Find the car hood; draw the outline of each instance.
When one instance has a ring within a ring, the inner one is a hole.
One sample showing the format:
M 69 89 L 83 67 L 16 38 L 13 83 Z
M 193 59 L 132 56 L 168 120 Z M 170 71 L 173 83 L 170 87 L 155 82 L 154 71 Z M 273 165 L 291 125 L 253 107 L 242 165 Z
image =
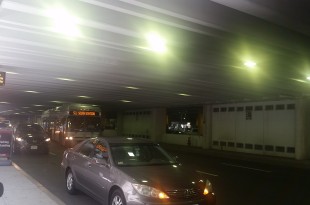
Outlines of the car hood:
M 20 133 L 15 136 L 23 138 L 25 139 L 29 139 L 27 138 L 32 139 L 42 139 L 46 137 L 44 133 L 34 132 L 23 132 L 25 133 Z
M 179 165 L 175 166 L 169 165 L 160 165 L 156 166 L 146 166 L 124 167 L 119 167 L 120 170 L 133 179 L 134 183 L 144 184 L 149 186 L 160 187 L 164 184 L 164 189 L 168 190 L 179 188 L 188 188 L 193 187 L 199 183 L 204 182 L 204 178 L 198 173 L 192 170 L 187 169 L 184 167 Z

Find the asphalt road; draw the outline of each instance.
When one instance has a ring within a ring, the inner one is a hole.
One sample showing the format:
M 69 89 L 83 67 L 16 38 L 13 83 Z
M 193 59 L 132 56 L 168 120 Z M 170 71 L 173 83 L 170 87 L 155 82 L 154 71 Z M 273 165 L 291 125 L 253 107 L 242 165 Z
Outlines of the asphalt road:
M 217 196 L 217 204 L 220 205 L 310 205 L 310 174 L 306 170 L 266 165 L 235 160 L 231 160 L 220 158 L 213 158 L 201 156 L 194 154 L 187 154 L 175 151 L 171 154 L 179 156 L 179 161 L 186 166 L 190 166 L 194 169 L 205 174 L 213 184 L 215 192 Z M 67 205 L 98 205 L 100 204 L 88 196 L 82 193 L 72 196 L 65 191 L 65 183 L 64 176 L 60 167 L 60 164 L 64 148 L 55 143 L 51 143 L 51 147 L 49 155 L 41 155 L 31 154 L 17 155 L 13 157 L 13 162 L 15 163 Z

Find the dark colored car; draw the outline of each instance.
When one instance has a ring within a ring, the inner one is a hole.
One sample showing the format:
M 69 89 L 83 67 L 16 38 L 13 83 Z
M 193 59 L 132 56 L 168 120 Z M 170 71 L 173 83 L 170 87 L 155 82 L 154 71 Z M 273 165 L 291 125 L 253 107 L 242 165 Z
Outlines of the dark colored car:
M 13 150 L 14 153 L 27 152 L 38 152 L 46 154 L 50 153 L 49 152 L 49 145 L 50 139 L 48 135 L 40 125 L 36 124 L 22 124 L 18 125 L 14 133 L 14 137 Z
M 2 120 L 4 121 L 0 121 L 0 129 L 5 128 L 12 128 L 11 124 L 9 120 Z
M 174 158 L 168 155 L 159 145 L 148 140 L 135 138 L 129 138 L 112 137 L 108 138 L 94 138 L 83 141 L 74 147 L 66 150 L 63 155 L 61 165 L 64 170 L 67 191 L 71 194 L 75 194 L 78 189 L 98 200 L 101 204 L 118 205 L 204 205 L 215 204 L 216 199 L 210 181 L 203 175 L 177 163 Z

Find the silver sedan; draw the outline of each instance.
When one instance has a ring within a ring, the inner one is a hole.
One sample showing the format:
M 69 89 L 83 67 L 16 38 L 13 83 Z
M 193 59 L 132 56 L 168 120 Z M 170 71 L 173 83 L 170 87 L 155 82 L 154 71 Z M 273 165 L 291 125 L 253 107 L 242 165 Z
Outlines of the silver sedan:
M 145 139 L 112 137 L 110 138 L 94 138 L 83 141 L 74 147 L 66 150 L 63 155 L 63 159 L 61 163 L 63 169 L 66 182 L 66 189 L 71 194 L 76 194 L 78 190 L 82 191 L 94 198 L 103 204 L 114 205 L 204 205 L 215 204 L 215 196 L 210 181 L 204 176 L 196 172 L 192 171 L 187 167 L 180 165 L 157 144 Z

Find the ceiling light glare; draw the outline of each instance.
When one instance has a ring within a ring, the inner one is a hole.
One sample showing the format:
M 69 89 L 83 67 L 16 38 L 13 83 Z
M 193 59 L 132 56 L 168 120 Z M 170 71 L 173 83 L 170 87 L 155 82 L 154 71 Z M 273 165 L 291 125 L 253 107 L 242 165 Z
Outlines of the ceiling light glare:
M 1 102 L 0 103 L 1 104 L 11 104 L 8 102 L 3 102 L 5 101 Z
M 61 8 L 57 8 L 59 9 L 51 9 L 46 12 L 47 16 L 51 18 L 53 21 L 53 25 L 52 30 L 55 32 L 62 33 L 66 35 L 71 37 L 75 37 L 80 36 L 80 31 L 77 26 L 78 22 L 78 19 L 74 16 L 72 15 L 68 12 Z
M 191 96 L 191 95 L 184 93 L 179 93 L 178 95 L 187 97 Z
M 31 91 L 25 91 L 23 92 L 31 93 L 35 93 L 36 94 L 40 92 L 29 90 Z
M 133 101 L 125 100 L 120 100 L 121 102 L 128 103 L 132 102 Z
M 42 107 L 43 105 L 36 104 L 32 106 L 38 107 Z
M 306 79 L 310 81 L 310 77 L 309 75 Z
M 256 67 L 256 63 L 253 61 L 248 61 L 244 62 L 244 65 L 249 68 L 253 68 Z
M 92 97 L 86 96 L 77 96 L 80 98 L 86 98 L 87 99 Z
M 161 54 L 165 53 L 167 49 L 166 46 L 166 41 L 161 36 L 156 33 L 148 33 L 146 37 L 148 45 L 148 49 L 152 50 L 153 51 Z
M 56 78 L 56 79 L 64 81 L 69 81 L 72 82 L 77 80 L 66 78 Z
M 20 73 L 12 72 L 8 72 L 7 70 L 6 74 L 10 74 L 17 75 Z
M 51 102 L 60 104 L 64 102 L 61 101 L 49 101 Z
M 140 88 L 132 86 L 128 86 L 124 88 L 135 90 L 138 90 Z

